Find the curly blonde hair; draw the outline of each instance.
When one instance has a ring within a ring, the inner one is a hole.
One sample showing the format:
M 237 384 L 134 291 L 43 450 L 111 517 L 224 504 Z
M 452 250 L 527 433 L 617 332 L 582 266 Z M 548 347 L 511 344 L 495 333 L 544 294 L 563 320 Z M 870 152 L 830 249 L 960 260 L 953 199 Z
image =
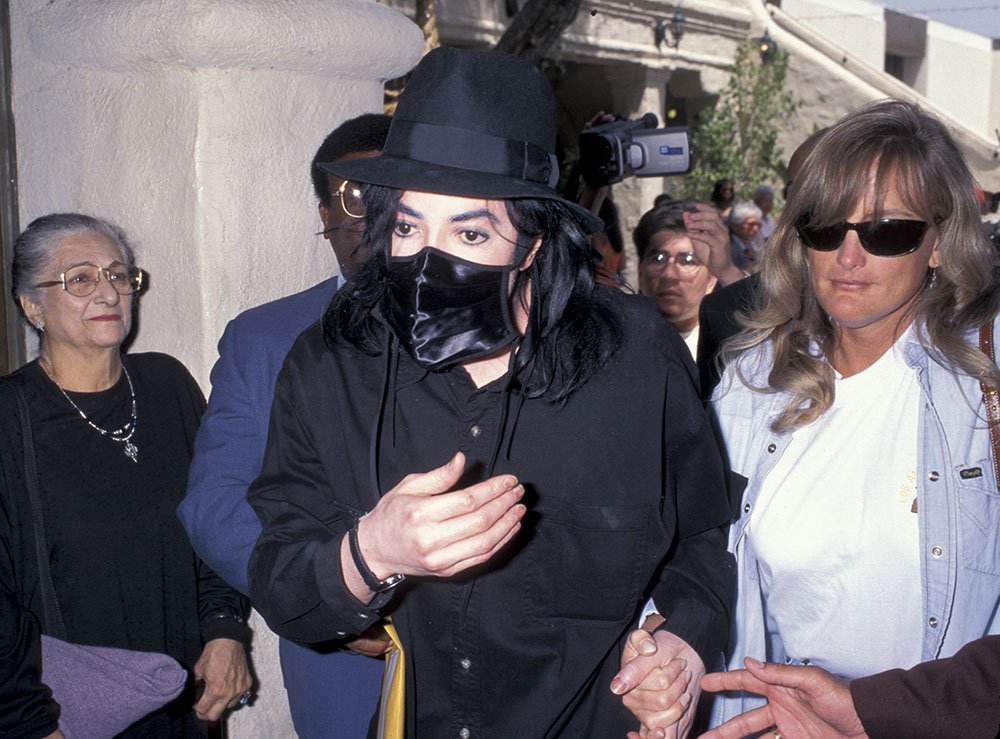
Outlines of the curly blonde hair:
M 913 104 L 892 100 L 874 103 L 840 120 L 823 134 L 805 161 L 762 262 L 759 309 L 738 317 L 745 330 L 724 344 L 723 357 L 728 363 L 743 352 L 770 341 L 774 356 L 766 387 L 752 387 L 761 392 L 786 392 L 792 399 L 771 425 L 775 432 L 793 430 L 815 421 L 834 401 L 834 371 L 816 347 L 829 347 L 834 329 L 812 290 L 807 252 L 796 231 L 796 222 L 806 213 L 813 224 L 828 225 L 843 221 L 868 194 L 871 180 L 860 173 L 874 172 L 874 219 L 878 219 L 888 189 L 894 186 L 908 209 L 928 223 L 938 223 L 938 266 L 915 300 L 908 315 L 918 329 L 917 338 L 935 360 L 950 369 L 1000 386 L 1000 370 L 976 346 L 965 340 L 965 333 L 992 320 L 1000 308 L 1000 258 L 983 233 L 974 192 L 975 182 L 958 147 L 943 124 Z M 743 383 L 751 383 L 736 369 Z

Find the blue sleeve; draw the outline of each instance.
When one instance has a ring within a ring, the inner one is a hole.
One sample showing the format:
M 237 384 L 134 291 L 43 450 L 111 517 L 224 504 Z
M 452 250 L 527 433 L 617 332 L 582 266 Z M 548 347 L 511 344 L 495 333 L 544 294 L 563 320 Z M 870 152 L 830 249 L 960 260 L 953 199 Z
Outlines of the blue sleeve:
M 211 373 L 212 389 L 207 410 L 195 441 L 195 454 L 190 468 L 187 493 L 178 510 L 178 514 L 199 557 L 229 584 L 244 594 L 248 594 L 247 565 L 254 545 L 261 530 L 259 519 L 246 500 L 247 489 L 259 472 L 266 440 L 267 420 L 272 398 L 274 377 L 270 374 L 267 348 L 256 346 L 254 332 L 239 332 L 239 320 L 228 325 L 219 343 L 219 358 Z

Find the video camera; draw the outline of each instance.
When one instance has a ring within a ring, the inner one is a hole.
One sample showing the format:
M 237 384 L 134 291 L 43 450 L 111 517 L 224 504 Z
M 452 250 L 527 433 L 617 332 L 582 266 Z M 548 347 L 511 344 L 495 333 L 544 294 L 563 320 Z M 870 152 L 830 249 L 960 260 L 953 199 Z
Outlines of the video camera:
M 583 179 L 594 188 L 615 183 L 631 175 L 642 177 L 670 175 L 687 173 L 691 167 L 690 132 L 687 127 L 657 128 L 658 120 L 656 114 L 648 113 L 634 121 L 624 120 L 598 125 L 584 131 L 579 135 L 580 166 Z

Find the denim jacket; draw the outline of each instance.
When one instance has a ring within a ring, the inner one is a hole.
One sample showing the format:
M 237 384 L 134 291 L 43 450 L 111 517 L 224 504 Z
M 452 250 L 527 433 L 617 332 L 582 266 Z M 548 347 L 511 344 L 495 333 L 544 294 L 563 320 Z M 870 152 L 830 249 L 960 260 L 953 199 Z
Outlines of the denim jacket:
M 908 365 L 916 369 L 920 390 L 917 496 L 923 604 L 922 661 L 951 656 L 968 642 L 1000 631 L 1000 497 L 990 449 L 990 439 L 979 379 L 957 374 L 933 359 L 911 331 L 903 352 Z M 713 399 L 733 471 L 749 480 L 730 533 L 729 549 L 736 554 L 738 591 L 733 627 L 726 657 L 727 669 L 741 669 L 744 656 L 775 662 L 792 663 L 777 633 L 769 639 L 756 559 L 746 545 L 745 530 L 752 517 L 762 483 L 789 444 L 790 433 L 773 433 L 769 425 L 788 402 L 788 394 L 755 392 L 744 385 L 730 366 Z M 716 697 L 712 715 L 713 726 L 764 703 L 756 695 L 729 693 Z M 745 377 L 756 387 L 766 387 L 772 349 L 768 344 L 741 357 L 738 361 Z M 971 344 L 978 345 L 978 331 L 966 336 Z M 867 640 L 878 635 L 858 635 Z

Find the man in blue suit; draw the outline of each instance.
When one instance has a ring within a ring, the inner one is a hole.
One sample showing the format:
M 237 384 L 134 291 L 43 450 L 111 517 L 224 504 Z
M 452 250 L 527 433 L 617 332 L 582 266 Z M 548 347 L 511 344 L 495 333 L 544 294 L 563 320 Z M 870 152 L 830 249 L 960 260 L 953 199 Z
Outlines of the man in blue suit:
M 186 497 L 177 511 L 198 555 L 235 588 L 248 595 L 247 563 L 262 526 L 245 499 L 248 486 L 258 475 L 265 447 L 275 381 L 286 354 L 299 333 L 319 319 L 341 280 L 335 276 L 299 293 L 245 311 L 230 322 L 218 344 L 219 357 L 211 373 L 212 393 L 197 437 Z M 314 650 L 282 640 L 279 648 L 282 672 L 295 731 L 304 739 L 364 737 L 377 706 L 384 662 L 367 656 L 384 653 L 387 643 L 378 635 L 347 645 L 319 645 Z M 390 118 L 370 113 L 345 122 L 326 138 L 312 161 L 312 178 L 325 237 L 329 240 L 345 278 L 364 258 L 356 252 L 364 224 L 357 216 L 357 192 L 348 184 L 318 169 L 318 163 L 376 155 L 384 144 Z

